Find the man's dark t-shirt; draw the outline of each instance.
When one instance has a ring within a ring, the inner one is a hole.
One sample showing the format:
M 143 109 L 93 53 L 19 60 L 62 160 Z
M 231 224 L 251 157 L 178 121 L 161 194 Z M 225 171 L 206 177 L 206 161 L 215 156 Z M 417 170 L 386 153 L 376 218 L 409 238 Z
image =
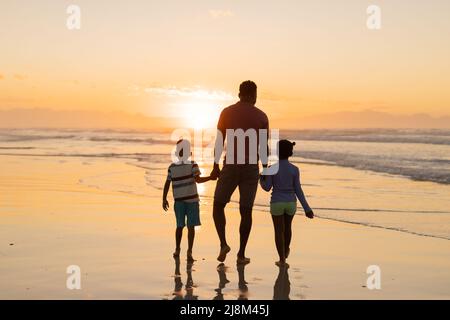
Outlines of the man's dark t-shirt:
M 266 129 L 267 134 L 268 136 L 269 124 L 268 118 L 265 113 L 253 105 L 243 102 L 239 102 L 228 107 L 223 110 L 220 116 L 217 128 L 222 134 L 225 139 L 227 129 L 232 129 L 234 130 L 241 129 L 245 132 L 250 129 L 254 129 L 256 132 L 256 150 L 259 150 L 259 129 Z M 249 146 L 250 139 L 246 136 L 245 141 L 245 153 L 244 157 L 245 161 L 244 164 L 251 164 L 251 160 L 254 159 L 258 160 L 259 156 L 258 154 L 250 156 L 250 152 L 253 150 Z M 234 159 L 233 164 L 238 164 L 238 141 L 235 136 L 234 143 Z M 224 163 L 229 164 L 232 162 L 225 158 Z

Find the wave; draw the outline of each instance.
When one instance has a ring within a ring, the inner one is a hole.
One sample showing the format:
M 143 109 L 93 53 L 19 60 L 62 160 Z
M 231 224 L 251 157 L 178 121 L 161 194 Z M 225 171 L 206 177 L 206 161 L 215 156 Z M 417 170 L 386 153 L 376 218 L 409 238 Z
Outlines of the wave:
M 444 184 L 450 184 L 450 170 L 449 168 L 450 160 L 444 159 L 416 159 L 390 158 L 386 156 L 370 156 L 358 154 L 339 153 L 335 152 L 311 151 L 303 151 L 300 153 L 294 153 L 295 156 L 308 159 L 318 159 L 322 161 L 326 161 L 326 165 L 333 164 L 344 167 L 348 167 L 360 170 L 365 170 L 402 176 L 418 181 L 429 181 Z M 293 163 L 302 163 L 302 161 L 293 159 Z
M 367 227 L 384 229 L 385 230 L 389 230 L 393 231 L 402 232 L 419 236 L 434 238 L 448 240 L 450 240 L 450 237 L 441 236 L 439 235 L 435 235 L 413 231 L 402 228 L 395 227 L 383 226 L 373 223 L 362 222 L 350 221 L 348 220 L 331 217 L 327 217 L 319 216 L 319 218 L 329 220 L 346 223 L 365 226 Z
M 52 135 L 30 134 L 9 134 L 1 133 L 0 138 L 0 142 L 24 142 L 28 141 L 51 140 L 74 140 L 98 142 L 114 142 L 125 143 L 148 144 L 173 144 L 174 142 L 170 140 L 158 139 L 153 138 L 149 137 L 113 137 L 101 135 L 76 134 L 60 135 Z
M 432 130 L 418 129 L 412 129 L 408 130 L 404 129 L 373 129 L 351 130 L 333 130 L 281 130 L 281 136 L 285 138 L 308 141 L 337 141 L 360 142 L 399 143 L 412 143 L 427 144 L 450 145 L 450 130 L 436 129 Z M 97 141 L 111 141 L 135 143 L 174 143 L 170 139 L 160 140 L 150 137 L 156 133 L 139 131 L 126 131 L 104 130 L 91 131 L 73 130 L 56 130 L 47 132 L 43 130 L 0 130 L 0 141 L 28 141 L 50 139 L 75 139 Z
M 78 137 L 77 135 L 34 135 L 36 134 L 30 135 L 24 135 L 6 134 L 2 133 L 1 135 L 0 142 L 19 142 L 32 141 L 45 140 L 49 140 L 74 139 Z
M 450 145 L 450 130 L 406 130 L 384 129 L 366 129 L 364 130 L 301 130 L 291 131 L 293 130 L 282 131 L 281 136 L 285 138 L 308 141 L 331 141 L 350 142 L 403 143 L 433 144 L 436 145 Z
M 119 137 L 89 137 L 87 140 L 95 142 L 113 142 L 128 143 L 149 144 L 173 144 L 174 142 L 170 140 L 159 139 L 147 138 L 129 138 L 123 137 L 125 138 Z
M 448 156 L 450 141 L 450 130 L 414 130 L 375 129 L 371 130 L 310 130 L 282 131 L 282 136 L 286 136 L 290 139 L 299 141 L 300 153 L 295 153 L 295 157 L 301 157 L 300 161 L 293 158 L 293 162 L 308 163 L 316 165 L 333 165 L 394 175 L 398 175 L 419 181 L 428 181 L 445 184 L 450 184 L 450 160 Z M 128 132 L 105 130 L 101 131 L 63 130 L 0 130 L 0 141 L 5 143 L 0 149 L 2 155 L 34 156 L 88 157 L 112 157 L 137 159 L 158 155 L 142 153 L 107 153 L 123 146 L 114 143 L 127 144 L 132 147 L 132 151 L 139 151 L 143 146 L 160 144 L 167 145 L 174 145 L 167 134 L 134 131 Z M 32 143 L 38 140 L 56 140 L 44 146 L 60 152 L 49 154 Z M 36 154 L 16 153 L 13 150 L 30 150 L 36 148 Z M 97 153 L 99 144 L 105 153 Z M 168 154 L 162 154 L 163 159 L 167 159 Z M 28 142 L 26 147 L 18 143 Z M 160 162 L 155 156 L 152 161 Z M 349 144 L 343 142 L 359 142 Z M 20 145 L 14 146 L 14 141 Z M 89 154 L 86 150 L 93 151 Z M 374 144 L 376 142 L 385 144 Z
M 350 208 L 329 208 L 331 207 L 322 208 L 316 207 L 318 208 L 314 208 L 315 214 L 317 218 L 358 225 L 374 228 L 378 228 L 382 229 L 389 230 L 427 237 L 442 239 L 446 240 L 450 240 L 449 236 L 440 235 L 431 233 L 419 232 L 405 228 L 395 227 L 378 224 L 374 222 L 364 222 L 347 219 L 340 217 L 335 217 L 327 216 L 320 214 L 315 213 L 321 211 L 332 211 L 355 212 L 380 212 L 399 213 L 403 213 L 438 214 L 450 214 L 450 211 L 422 210 L 417 211 L 413 210 L 408 211 L 406 210 L 374 209 L 366 208 L 368 209 Z M 255 207 L 259 207 L 263 210 L 269 211 L 271 206 L 263 204 L 255 204 Z M 236 201 L 229 201 L 237 204 L 239 203 Z M 298 213 L 295 215 L 302 215 L 302 213 Z
M 309 141 L 371 142 L 384 143 L 410 143 L 444 145 L 450 145 L 450 130 L 419 130 L 371 129 L 364 129 L 362 130 L 281 130 L 281 137 L 298 140 Z M 72 139 L 79 140 L 88 140 L 98 142 L 110 142 L 139 143 L 150 144 L 154 143 L 173 144 L 174 142 L 169 139 L 157 139 L 150 137 L 156 133 L 136 131 L 125 131 L 103 130 L 94 131 L 66 130 L 50 131 L 50 133 L 42 134 L 44 130 L 0 130 L 0 141 L 7 142 L 23 141 Z
M 66 157 L 97 158 L 112 158 L 123 159 L 146 160 L 150 159 L 155 162 L 167 162 L 166 158 L 170 159 L 170 155 L 165 154 L 151 153 L 100 153 L 94 154 L 72 153 L 74 154 L 66 153 L 0 153 L 0 155 L 7 156 L 12 156 L 35 157 Z M 158 158 L 162 159 L 164 160 L 158 160 Z

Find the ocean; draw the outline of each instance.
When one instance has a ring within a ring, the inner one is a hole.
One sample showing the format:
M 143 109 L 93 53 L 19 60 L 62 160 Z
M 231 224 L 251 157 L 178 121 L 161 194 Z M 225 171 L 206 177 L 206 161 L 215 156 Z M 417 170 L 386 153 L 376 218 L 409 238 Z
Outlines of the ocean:
M 409 130 L 371 129 L 367 130 L 316 130 L 282 131 L 280 136 L 296 142 L 295 152 L 291 161 L 301 169 L 302 184 L 309 201 L 318 217 L 425 236 L 450 239 L 450 130 Z M 130 169 L 143 170 L 149 188 L 162 189 L 173 146 L 170 133 L 105 130 L 30 130 L 0 130 L 0 160 L 12 156 L 54 159 L 54 166 L 63 163 L 66 157 L 77 158 L 87 165 L 95 161 L 121 161 L 130 165 Z M 148 193 L 140 187 L 122 184 L 120 177 L 127 172 L 111 172 L 110 176 L 79 177 L 79 183 L 106 190 L 134 193 L 144 196 Z M 212 201 L 214 181 L 199 187 L 202 201 Z M 255 205 L 267 211 L 270 195 L 259 189 Z M 210 163 L 199 163 L 204 175 L 209 173 Z M 239 198 L 233 197 L 233 204 L 237 202 Z

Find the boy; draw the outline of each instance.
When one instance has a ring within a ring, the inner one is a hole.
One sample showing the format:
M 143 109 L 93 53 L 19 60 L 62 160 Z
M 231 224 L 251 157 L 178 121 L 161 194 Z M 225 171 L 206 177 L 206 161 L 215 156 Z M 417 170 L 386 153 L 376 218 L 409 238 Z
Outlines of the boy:
M 275 265 L 282 266 L 287 266 L 286 260 L 290 252 L 290 245 L 292 233 L 291 229 L 292 225 L 292 221 L 295 214 L 297 205 L 296 198 L 300 201 L 307 217 L 311 219 L 314 218 L 314 214 L 307 201 L 302 190 L 300 182 L 300 173 L 298 168 L 289 162 L 289 157 L 293 155 L 293 146 L 296 144 L 286 140 L 280 140 L 278 144 L 279 160 L 279 168 L 277 174 L 270 176 L 261 176 L 260 181 L 262 187 L 265 191 L 269 191 L 273 188 L 271 197 L 270 210 L 272 217 L 274 227 L 276 247 L 279 255 L 279 260 Z
M 173 196 L 175 201 L 174 207 L 177 225 L 176 232 L 176 248 L 173 257 L 178 258 L 180 254 L 180 246 L 183 230 L 186 225 L 188 229 L 188 241 L 187 260 L 191 262 L 195 261 L 192 255 L 193 246 L 195 235 L 195 226 L 200 226 L 199 205 L 199 198 L 196 183 L 203 183 L 213 179 L 209 177 L 201 177 L 198 165 L 194 161 L 187 161 L 191 154 L 189 141 L 185 140 L 178 140 L 176 147 L 176 154 L 178 161 L 169 165 L 167 179 L 164 186 L 162 207 L 166 212 L 170 206 L 167 200 L 167 195 L 172 181 Z

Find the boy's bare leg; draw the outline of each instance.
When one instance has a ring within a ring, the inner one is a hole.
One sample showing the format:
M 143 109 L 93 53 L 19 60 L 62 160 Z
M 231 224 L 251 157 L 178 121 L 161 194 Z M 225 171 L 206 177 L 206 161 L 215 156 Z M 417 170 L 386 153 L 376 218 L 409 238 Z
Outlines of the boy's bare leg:
M 294 216 L 295 215 L 284 215 L 285 233 L 285 256 L 287 259 L 290 253 L 290 246 L 292 235 L 292 223 Z
M 182 238 L 183 228 L 184 227 L 178 227 L 177 226 L 175 235 L 176 239 L 176 246 L 175 251 L 173 254 L 174 258 L 179 257 L 181 248 L 180 247 Z
M 285 255 L 285 228 L 284 217 L 282 216 L 276 216 L 272 215 L 273 225 L 274 225 L 275 241 L 277 250 L 279 257 L 280 260 L 275 264 L 280 265 L 286 264 L 285 263 L 286 258 Z
M 192 255 L 192 251 L 195 237 L 195 228 L 193 225 L 192 227 L 188 227 L 188 244 L 187 259 L 190 263 L 191 262 L 195 261 Z

